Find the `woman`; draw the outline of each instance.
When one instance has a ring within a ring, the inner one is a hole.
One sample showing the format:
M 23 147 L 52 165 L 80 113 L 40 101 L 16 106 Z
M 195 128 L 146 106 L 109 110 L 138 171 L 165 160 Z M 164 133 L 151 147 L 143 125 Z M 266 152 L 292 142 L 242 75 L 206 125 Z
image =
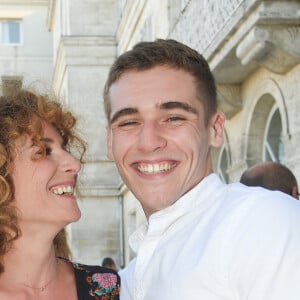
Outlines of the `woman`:
M 58 300 L 87 299 L 96 299 L 100 300 L 119 299 L 119 278 L 116 272 L 97 266 L 89 266 L 73 263 L 66 258 L 57 257 L 57 255 L 68 256 L 69 252 L 66 242 L 64 228 L 67 224 L 77 221 L 80 217 L 80 212 L 74 193 L 78 173 L 81 167 L 82 156 L 85 151 L 84 143 L 75 135 L 74 128 L 76 121 L 73 115 L 69 112 L 64 111 L 60 104 L 50 97 L 37 94 L 22 89 L 14 95 L 0 97 L 0 299 L 54 299 Z M 76 156 L 71 154 L 71 150 L 76 152 Z

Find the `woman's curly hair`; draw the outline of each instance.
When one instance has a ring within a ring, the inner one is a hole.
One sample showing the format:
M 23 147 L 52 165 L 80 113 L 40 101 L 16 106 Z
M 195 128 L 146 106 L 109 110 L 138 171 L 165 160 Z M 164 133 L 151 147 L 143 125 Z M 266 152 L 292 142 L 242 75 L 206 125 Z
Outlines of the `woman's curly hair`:
M 70 151 L 75 151 L 74 155 L 82 161 L 86 148 L 84 141 L 74 133 L 76 119 L 70 111 L 65 111 L 61 103 L 58 102 L 56 96 L 44 95 L 24 89 L 22 89 L 12 94 L 0 97 L 0 274 L 4 271 L 3 258 L 6 253 L 10 250 L 14 241 L 22 234 L 18 224 L 18 212 L 14 204 L 14 184 L 11 177 L 11 169 L 12 169 L 15 141 L 19 137 L 25 134 L 31 137 L 33 144 L 41 148 L 42 153 L 46 155 L 46 150 L 44 146 L 40 141 L 42 134 L 42 122 L 45 121 L 54 126 L 57 130 L 63 139 L 64 143 Z M 65 228 L 54 238 L 56 255 L 70 257 L 70 250 L 67 243 Z

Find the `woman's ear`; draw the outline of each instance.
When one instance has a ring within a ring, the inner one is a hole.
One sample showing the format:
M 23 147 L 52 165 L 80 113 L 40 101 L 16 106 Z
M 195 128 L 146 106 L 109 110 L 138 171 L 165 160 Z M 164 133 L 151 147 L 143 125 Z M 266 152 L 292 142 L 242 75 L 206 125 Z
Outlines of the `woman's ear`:
M 110 126 L 106 126 L 106 135 L 107 151 L 107 158 L 111 160 L 114 160 L 112 150 L 112 135 L 111 128 Z
M 216 112 L 211 119 L 210 126 L 210 145 L 214 147 L 221 147 L 224 141 L 224 132 L 225 118 L 224 114 L 220 112 Z

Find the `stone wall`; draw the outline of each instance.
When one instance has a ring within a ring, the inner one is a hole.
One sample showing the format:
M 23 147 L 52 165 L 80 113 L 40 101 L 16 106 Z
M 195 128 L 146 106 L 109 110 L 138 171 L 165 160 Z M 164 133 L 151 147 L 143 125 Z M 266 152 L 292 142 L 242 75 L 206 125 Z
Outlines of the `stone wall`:
M 53 85 L 55 90 L 64 97 L 64 101 L 69 105 L 78 117 L 78 125 L 82 135 L 88 144 L 88 150 L 85 158 L 86 162 L 80 175 L 79 186 L 82 196 L 80 203 L 83 217 L 76 224 L 72 224 L 68 227 L 74 260 L 90 264 L 100 264 L 104 256 L 111 256 L 121 266 L 123 261 L 122 252 L 121 226 L 122 204 L 119 193 L 120 179 L 113 163 L 107 160 L 106 156 L 105 119 L 103 110 L 102 95 L 103 86 L 109 68 L 116 54 L 116 33 L 118 18 L 118 12 L 117 1 L 103 0 L 104 1 L 58 0 L 49 2 L 48 21 L 48 28 L 53 33 L 54 43 L 54 68 Z

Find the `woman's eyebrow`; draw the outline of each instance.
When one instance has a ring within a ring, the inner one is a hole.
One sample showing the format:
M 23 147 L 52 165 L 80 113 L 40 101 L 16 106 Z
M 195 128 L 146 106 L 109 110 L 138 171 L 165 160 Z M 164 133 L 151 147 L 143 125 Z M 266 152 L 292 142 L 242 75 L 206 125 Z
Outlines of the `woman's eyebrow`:
M 190 112 L 194 114 L 198 115 L 198 111 L 193 107 L 189 104 L 184 102 L 176 101 L 170 101 L 162 103 L 159 106 L 159 108 L 164 110 L 171 109 L 182 109 L 188 112 Z
M 134 108 L 125 108 L 123 109 L 122 109 L 114 113 L 111 118 L 110 122 L 111 124 L 115 122 L 118 119 L 123 116 L 135 114 L 138 112 L 138 109 Z
M 52 143 L 55 141 L 52 139 L 47 137 L 43 137 L 39 140 L 42 142 L 48 143 Z
M 51 138 L 47 137 L 43 137 L 39 140 L 42 142 L 48 144 L 53 144 L 56 142 Z M 61 141 L 59 141 L 60 145 L 63 147 L 64 147 L 68 144 L 67 143 L 62 137 Z

